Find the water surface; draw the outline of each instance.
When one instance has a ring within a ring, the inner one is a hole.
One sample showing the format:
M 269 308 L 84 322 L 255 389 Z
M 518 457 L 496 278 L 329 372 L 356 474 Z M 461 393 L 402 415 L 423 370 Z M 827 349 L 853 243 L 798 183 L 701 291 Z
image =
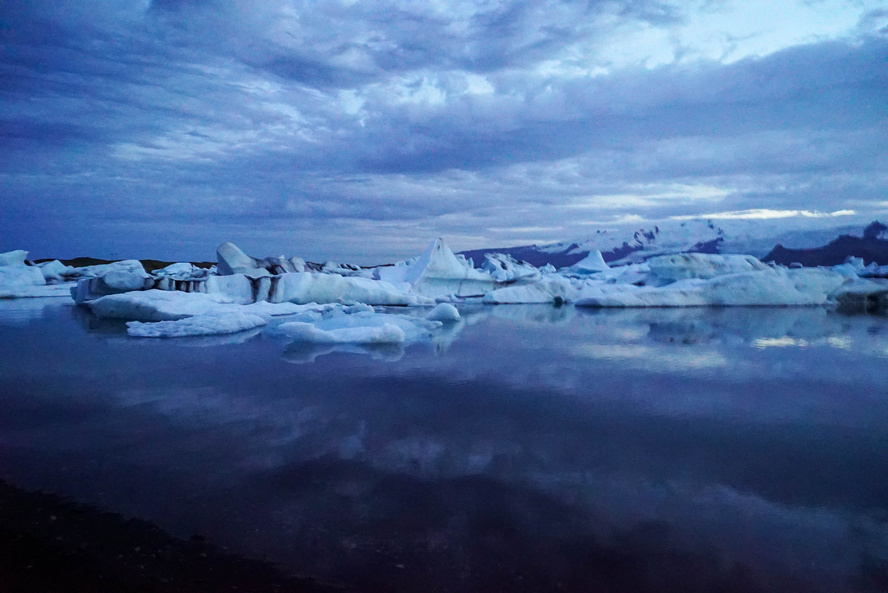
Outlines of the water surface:
M 544 305 L 464 308 L 464 320 L 427 343 L 367 350 L 318 348 L 294 344 L 270 330 L 206 339 L 157 340 L 129 338 L 122 324 L 102 321 L 60 299 L 0 301 L 0 477 L 25 488 L 51 491 L 154 522 L 181 536 L 197 534 L 251 556 L 266 555 L 291 570 L 372 590 L 413 591 L 756 591 L 875 591 L 888 589 L 888 318 L 843 316 L 820 308 L 585 311 Z

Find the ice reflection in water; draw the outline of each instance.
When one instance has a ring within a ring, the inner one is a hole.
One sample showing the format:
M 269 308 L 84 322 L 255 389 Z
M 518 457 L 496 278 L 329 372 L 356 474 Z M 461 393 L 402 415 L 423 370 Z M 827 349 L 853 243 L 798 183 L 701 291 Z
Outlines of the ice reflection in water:
M 294 569 L 379 590 L 550 590 L 560 582 L 568 590 L 590 590 L 590 582 L 615 590 L 732 590 L 871 590 L 888 557 L 888 441 L 886 318 L 841 316 L 818 308 L 603 311 L 513 306 L 464 308 L 462 321 L 428 342 L 391 350 L 297 346 L 271 332 L 213 342 L 128 339 L 121 324 L 104 324 L 60 304 L 26 309 L 0 302 L 0 358 L 2 477 L 156 521 L 186 536 L 197 531 L 233 548 L 273 557 Z

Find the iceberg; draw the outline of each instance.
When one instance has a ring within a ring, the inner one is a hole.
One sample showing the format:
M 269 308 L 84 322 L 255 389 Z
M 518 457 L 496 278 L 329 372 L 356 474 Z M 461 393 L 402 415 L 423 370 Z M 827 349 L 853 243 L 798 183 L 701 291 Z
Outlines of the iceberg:
M 300 258 L 296 257 L 288 259 L 284 256 L 260 258 L 255 258 L 248 255 L 230 241 L 220 245 L 217 249 L 217 268 L 218 274 L 224 276 L 238 274 L 245 274 L 255 278 L 286 273 L 303 272 L 306 268 L 306 262 Z
M 165 278 L 178 281 L 188 281 L 206 279 L 209 274 L 209 270 L 205 268 L 201 268 L 188 262 L 178 262 L 155 271 L 151 274 L 157 278 Z
M 480 296 L 492 289 L 495 284 L 494 278 L 487 273 L 473 268 L 464 258 L 460 259 L 451 251 L 441 237 L 432 242 L 425 253 L 407 267 L 403 274 L 403 281 L 411 285 L 413 292 L 431 298 L 453 294 L 459 297 Z
M 127 321 L 127 332 L 130 336 L 160 338 L 168 338 L 217 335 L 235 333 L 263 326 L 269 323 L 267 319 L 258 315 L 236 311 L 211 311 L 183 319 L 154 322 Z
M 637 286 L 625 284 L 600 284 L 587 286 L 576 301 L 576 306 L 591 307 L 678 307 L 701 306 L 798 306 L 825 305 L 832 302 L 831 295 L 848 280 L 844 275 L 828 270 L 804 268 L 800 269 L 769 268 L 762 270 L 721 275 L 709 279 L 691 278 L 676 281 L 664 286 Z
M 69 266 L 64 265 L 58 260 L 53 260 L 48 262 L 44 262 L 36 265 L 41 271 L 47 284 L 54 283 L 63 282 L 66 277 L 75 275 L 75 269 Z
M 452 305 L 448 303 L 440 303 L 425 315 L 425 319 L 433 321 L 448 322 L 458 321 L 460 317 L 459 311 Z
M 299 340 L 312 341 L 326 340 L 330 343 L 338 342 L 345 343 L 356 343 L 356 339 L 365 335 L 372 341 L 374 335 L 393 335 L 390 331 L 380 334 L 379 329 L 386 325 L 396 326 L 404 336 L 398 342 L 414 342 L 432 339 L 437 331 L 444 326 L 442 322 L 409 315 L 386 313 L 377 313 L 370 308 L 356 307 L 342 307 L 323 313 L 320 319 L 302 319 L 297 322 L 287 322 L 276 326 L 275 331 Z M 333 332 L 332 336 L 322 338 L 323 334 L 312 334 L 300 325 L 294 326 L 293 323 L 306 323 L 323 332 Z M 368 328 L 374 330 L 365 332 Z M 345 332 L 339 330 L 350 330 Z
M 109 295 L 85 303 L 97 317 L 149 322 L 172 321 L 219 310 L 220 305 L 229 305 L 225 310 L 232 310 L 232 302 L 221 296 L 212 294 L 175 292 L 153 289 L 144 291 L 135 291 L 126 293 Z
M 77 274 L 81 276 L 75 287 L 71 289 L 71 296 L 78 305 L 109 295 L 148 289 L 154 287 L 154 280 L 144 269 L 140 261 L 136 260 L 125 260 L 108 264 L 95 265 L 76 269 Z
M 13 264 L 0 267 L 0 299 L 16 298 L 65 297 L 70 296 L 73 283 L 47 285 L 44 275 L 39 267 L 20 264 Z
M 493 290 L 487 294 L 481 299 L 482 303 L 491 304 L 525 304 L 544 303 L 559 304 L 572 301 L 576 299 L 578 292 L 573 286 L 568 278 L 557 275 L 548 275 L 541 280 L 530 284 L 507 286 Z
M 888 281 L 881 279 L 857 279 L 844 284 L 835 291 L 831 296 L 837 304 L 840 310 L 847 312 L 871 313 L 888 311 Z
M 218 274 L 222 276 L 227 276 L 237 274 L 246 274 L 254 277 L 271 275 L 268 270 L 259 267 L 255 258 L 250 257 L 234 244 L 235 243 L 227 242 L 220 245 L 217 249 L 217 266 Z
M 59 271 L 59 266 L 67 268 L 58 262 L 49 262 L 41 266 L 26 265 L 28 251 L 17 250 L 0 254 L 0 299 L 56 297 L 65 297 L 70 295 L 73 283 L 61 284 L 56 284 L 64 279 L 55 273 Z M 48 280 L 54 284 L 48 285 Z
M 234 314 L 245 313 L 265 318 L 331 310 L 332 305 L 299 305 L 292 303 L 279 303 L 259 302 L 248 304 L 239 304 L 220 294 L 190 293 L 152 289 L 112 295 L 90 301 L 87 305 L 97 317 L 148 322 L 170 321 L 183 319 L 212 312 L 221 314 L 228 313 Z
M 15 250 L 8 252 L 0 253 L 0 267 L 3 267 L 17 265 L 25 265 L 27 260 L 28 252 L 24 250 Z
M 336 274 L 304 272 L 284 274 L 268 279 L 268 298 L 271 302 L 316 303 L 363 303 L 371 305 L 399 306 L 428 305 L 434 303 L 430 299 L 401 291 L 388 282 L 360 277 L 346 277 Z
M 596 249 L 589 252 L 585 258 L 563 270 L 569 273 L 583 275 L 609 271 L 611 270 L 610 266 L 605 262 L 600 251 Z
M 718 255 L 698 253 L 682 253 L 653 257 L 647 260 L 651 275 L 657 284 L 662 285 L 685 279 L 707 279 L 729 274 L 769 270 L 771 268 L 751 255 Z
M 485 261 L 482 265 L 482 270 L 488 273 L 495 281 L 500 283 L 515 282 L 520 280 L 527 281 L 535 281 L 541 278 L 540 270 L 530 264 L 523 261 L 517 261 L 510 255 L 499 253 L 489 253 L 485 255 Z

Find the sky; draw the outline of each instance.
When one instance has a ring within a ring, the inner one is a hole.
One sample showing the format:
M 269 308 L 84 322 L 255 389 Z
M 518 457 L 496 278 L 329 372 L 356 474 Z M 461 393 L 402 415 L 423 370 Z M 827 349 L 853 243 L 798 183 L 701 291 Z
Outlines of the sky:
M 772 212 L 854 213 L 866 219 L 888 212 L 888 9 L 882 0 L 617 0 L 613 1 L 311 0 L 0 0 L 0 250 L 29 249 L 33 257 L 128 257 L 212 261 L 217 244 L 230 239 L 255 256 L 284 255 L 369 264 L 411 257 L 440 235 L 456 250 L 577 239 L 609 225 L 698 216 L 767 215 Z

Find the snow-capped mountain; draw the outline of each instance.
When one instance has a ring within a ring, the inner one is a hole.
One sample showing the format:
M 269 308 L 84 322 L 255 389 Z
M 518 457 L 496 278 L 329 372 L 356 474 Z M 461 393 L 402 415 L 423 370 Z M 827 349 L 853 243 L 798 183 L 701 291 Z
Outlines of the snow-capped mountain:
M 642 226 L 623 225 L 599 228 L 584 239 L 550 244 L 476 250 L 461 252 L 468 258 L 472 258 L 477 266 L 484 261 L 484 253 L 505 253 L 539 267 L 549 263 L 557 268 L 570 266 L 582 260 L 591 252 L 598 250 L 608 264 L 621 264 L 643 261 L 656 255 L 684 252 L 749 254 L 763 259 L 778 245 L 794 250 L 820 248 L 843 234 L 863 238 L 866 223 L 836 225 L 834 220 L 795 218 L 759 220 L 741 219 L 719 220 L 708 219 L 670 220 Z M 878 231 L 879 238 L 888 238 L 888 232 Z

